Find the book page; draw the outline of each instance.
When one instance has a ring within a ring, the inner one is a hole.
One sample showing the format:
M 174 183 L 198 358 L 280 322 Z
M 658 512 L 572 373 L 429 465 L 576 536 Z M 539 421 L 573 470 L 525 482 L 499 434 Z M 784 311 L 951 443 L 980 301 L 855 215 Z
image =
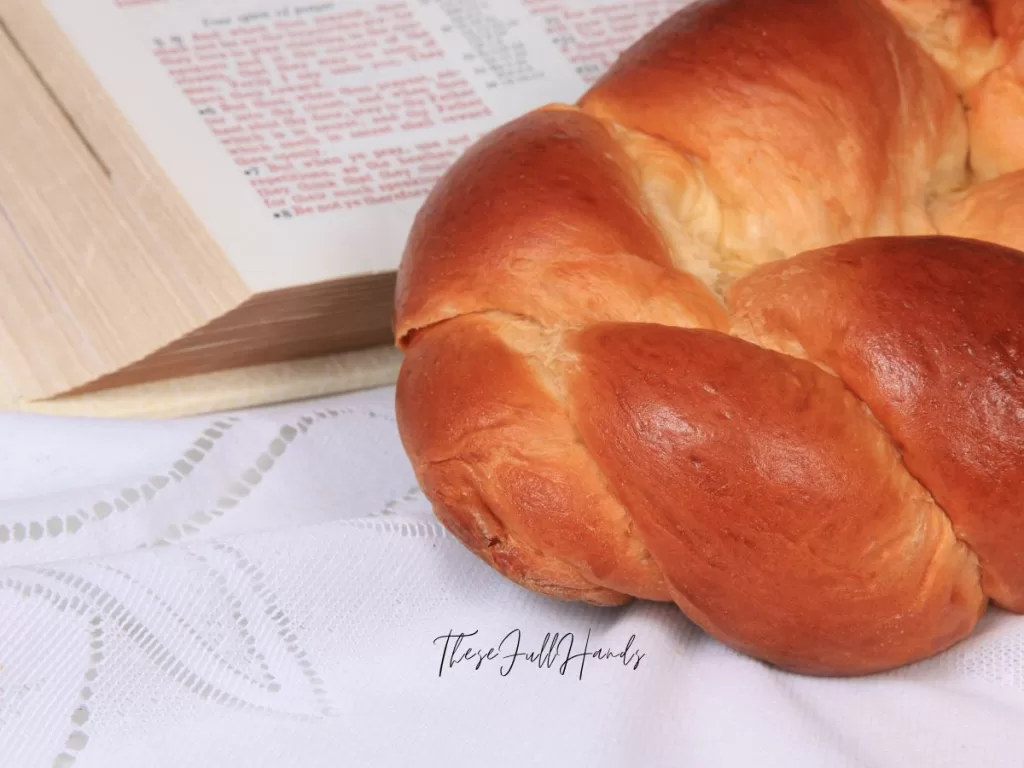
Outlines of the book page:
M 261 291 L 397 268 L 413 216 L 434 182 L 470 143 L 498 125 L 546 103 L 575 101 L 621 50 L 688 0 L 433 0 L 298 2 L 259 0 L 45 0 L 50 11 L 173 182 L 202 219 L 252 290 Z

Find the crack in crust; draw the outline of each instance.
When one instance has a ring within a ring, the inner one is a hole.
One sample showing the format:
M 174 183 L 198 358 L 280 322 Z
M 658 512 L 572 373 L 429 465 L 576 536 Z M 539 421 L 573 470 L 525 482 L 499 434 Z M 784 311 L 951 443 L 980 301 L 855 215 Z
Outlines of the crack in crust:
M 395 396 L 401 439 L 439 519 L 472 551 L 513 582 L 550 597 L 613 606 L 638 598 L 673 601 L 696 623 L 728 645 L 784 669 L 811 674 L 865 674 L 938 654 L 970 634 L 990 597 L 1011 610 L 1024 611 L 1024 555 L 1023 509 L 1014 500 L 1024 478 L 1024 279 L 1024 255 L 955 234 L 1023 248 L 1024 183 L 1009 173 L 979 185 L 968 158 L 1012 157 L 991 121 L 976 135 L 963 105 L 997 73 L 1004 79 L 1019 39 L 1006 0 L 991 0 L 995 22 L 967 0 L 882 0 L 841 0 L 826 14 L 794 0 L 710 0 L 676 14 L 630 49 L 577 105 L 551 105 L 500 128 L 471 148 L 439 182 L 417 216 L 398 276 L 395 339 L 406 355 Z M 964 388 L 987 403 L 971 415 Z M 850 59 L 863 61 L 868 73 L 846 71 Z

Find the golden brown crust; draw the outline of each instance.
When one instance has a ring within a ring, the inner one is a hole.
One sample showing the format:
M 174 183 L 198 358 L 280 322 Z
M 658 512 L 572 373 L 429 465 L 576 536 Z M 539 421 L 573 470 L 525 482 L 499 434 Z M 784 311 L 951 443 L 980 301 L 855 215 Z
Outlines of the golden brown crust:
M 412 342 L 398 380 L 396 405 L 400 435 L 426 494 L 433 499 L 444 522 L 468 547 L 514 581 L 551 596 L 607 604 L 626 601 L 629 595 L 655 600 L 668 600 L 661 574 L 632 530 L 630 516 L 610 494 L 596 465 L 579 442 L 560 402 L 542 383 L 528 361 L 501 338 L 503 326 L 517 321 L 501 316 L 468 315 L 436 326 Z
M 969 634 L 984 607 L 975 558 L 954 536 L 948 521 L 921 486 L 904 470 L 889 439 L 837 379 L 804 362 L 717 332 L 637 324 L 598 324 L 582 332 L 576 345 L 581 360 L 570 386 L 572 405 L 584 440 L 635 518 L 638 530 L 664 572 L 676 600 L 692 619 L 728 644 L 787 669 L 813 674 L 856 674 L 887 669 L 940 651 Z
M 804 0 L 710 0 L 685 7 L 632 46 L 580 100 L 585 110 L 632 129 L 664 139 L 680 152 L 697 159 L 721 210 L 720 251 L 758 262 L 857 237 L 886 234 L 925 234 L 933 231 L 924 206 L 929 195 L 950 190 L 964 180 L 967 145 L 965 121 L 953 87 L 935 63 L 912 42 L 887 11 L 869 0 L 837 0 L 824 6 Z
M 960 193 L 937 201 L 933 206 L 932 213 L 940 234 L 986 241 L 1024 251 L 1024 170 L 996 177 L 986 182 L 974 185 Z
M 1006 41 L 1011 51 L 1015 51 L 1024 41 L 1024 5 L 1018 0 L 986 0 L 985 4 L 989 9 L 993 31 L 1000 38 Z
M 1024 4 L 1016 0 L 989 0 L 992 7 L 992 23 L 999 40 L 1000 65 L 987 74 L 978 84 L 967 90 L 964 97 L 970 134 L 971 167 L 977 180 L 983 181 L 995 178 L 999 175 L 1024 170 Z
M 938 237 L 869 239 L 806 254 L 755 271 L 735 285 L 731 296 L 737 331 L 769 347 L 797 342 L 811 360 L 821 361 L 838 373 L 894 436 L 909 470 L 928 487 L 953 521 L 958 533 L 981 558 L 986 592 L 1003 607 L 1024 612 L 1024 375 L 1024 253 L 977 241 Z
M 882 4 L 892 13 L 907 32 L 949 75 L 959 90 L 964 91 L 974 85 L 1001 62 L 1005 54 L 999 44 L 989 5 L 996 4 L 987 0 L 881 0 Z M 995 0 L 1007 6 L 1007 0 Z
M 437 516 L 468 548 L 512 581 L 547 596 L 614 606 L 632 598 L 672 600 L 696 622 L 730 646 L 792 671 L 860 675 L 934 655 L 969 634 L 989 599 L 1024 613 L 1024 337 L 1024 254 L 980 241 L 1024 248 L 1024 168 L 1024 94 L 1024 3 L 1012 0 L 705 0 L 686 7 L 632 47 L 575 106 L 556 105 L 521 116 L 478 142 L 442 177 L 416 218 L 399 271 L 394 320 L 397 344 L 407 352 L 395 395 L 401 440 Z
M 497 309 L 553 325 L 589 322 L 610 315 L 628 319 L 645 319 L 672 324 L 725 326 L 724 309 L 696 278 L 674 270 L 665 242 L 647 217 L 625 156 L 600 122 L 571 108 L 534 111 L 485 137 L 456 162 L 426 200 L 415 220 L 397 277 L 394 330 L 401 345 L 414 330 L 460 314 Z

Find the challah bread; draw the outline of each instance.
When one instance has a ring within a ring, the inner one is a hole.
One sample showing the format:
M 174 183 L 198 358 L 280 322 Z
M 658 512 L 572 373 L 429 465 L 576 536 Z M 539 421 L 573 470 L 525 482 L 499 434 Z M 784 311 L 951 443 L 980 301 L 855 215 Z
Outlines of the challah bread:
M 870 2 L 808 2 L 804 0 L 738 0 L 700 4 L 673 16 L 624 53 L 602 80 L 580 100 L 585 111 L 629 132 L 623 140 L 650 192 L 659 224 L 664 230 L 697 233 L 703 252 L 727 281 L 755 265 L 822 245 L 870 234 L 923 234 L 931 231 L 926 200 L 963 184 L 968 140 L 965 119 L 951 84 L 882 7 Z M 659 138 L 659 145 L 693 165 L 705 188 L 696 196 L 690 181 L 650 156 L 650 141 L 630 139 L 636 134 Z M 691 221 L 694 208 L 714 221 Z
M 550 105 L 503 125 L 466 150 L 433 189 L 415 219 L 398 274 L 394 321 L 396 343 L 406 352 L 395 395 L 399 430 L 414 470 L 438 517 L 465 545 L 507 578 L 546 596 L 613 606 L 634 598 L 673 602 L 708 633 L 742 652 L 794 672 L 849 675 L 881 671 L 934 655 L 969 635 L 989 602 L 1024 612 L 1024 252 L 1024 179 L 1012 160 L 1024 141 L 999 119 L 972 121 L 963 102 L 1015 62 L 1020 2 L 948 0 L 713 0 L 687 6 L 635 44 L 575 105 Z M 1014 105 L 998 100 L 989 115 L 1013 114 Z M 982 173 L 971 163 L 976 148 L 989 164 Z

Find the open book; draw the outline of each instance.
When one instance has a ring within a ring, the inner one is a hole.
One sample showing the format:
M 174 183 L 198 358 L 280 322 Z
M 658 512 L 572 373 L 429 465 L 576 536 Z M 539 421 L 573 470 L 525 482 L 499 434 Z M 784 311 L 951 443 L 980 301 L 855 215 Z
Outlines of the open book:
M 432 184 L 469 144 L 500 123 L 547 102 L 575 100 L 624 48 L 687 0 L 433 0 L 293 2 L 258 0 L 0 0 L 0 407 L 102 414 L 174 414 L 260 403 L 391 382 L 399 366 L 390 326 L 394 276 L 412 218 Z

